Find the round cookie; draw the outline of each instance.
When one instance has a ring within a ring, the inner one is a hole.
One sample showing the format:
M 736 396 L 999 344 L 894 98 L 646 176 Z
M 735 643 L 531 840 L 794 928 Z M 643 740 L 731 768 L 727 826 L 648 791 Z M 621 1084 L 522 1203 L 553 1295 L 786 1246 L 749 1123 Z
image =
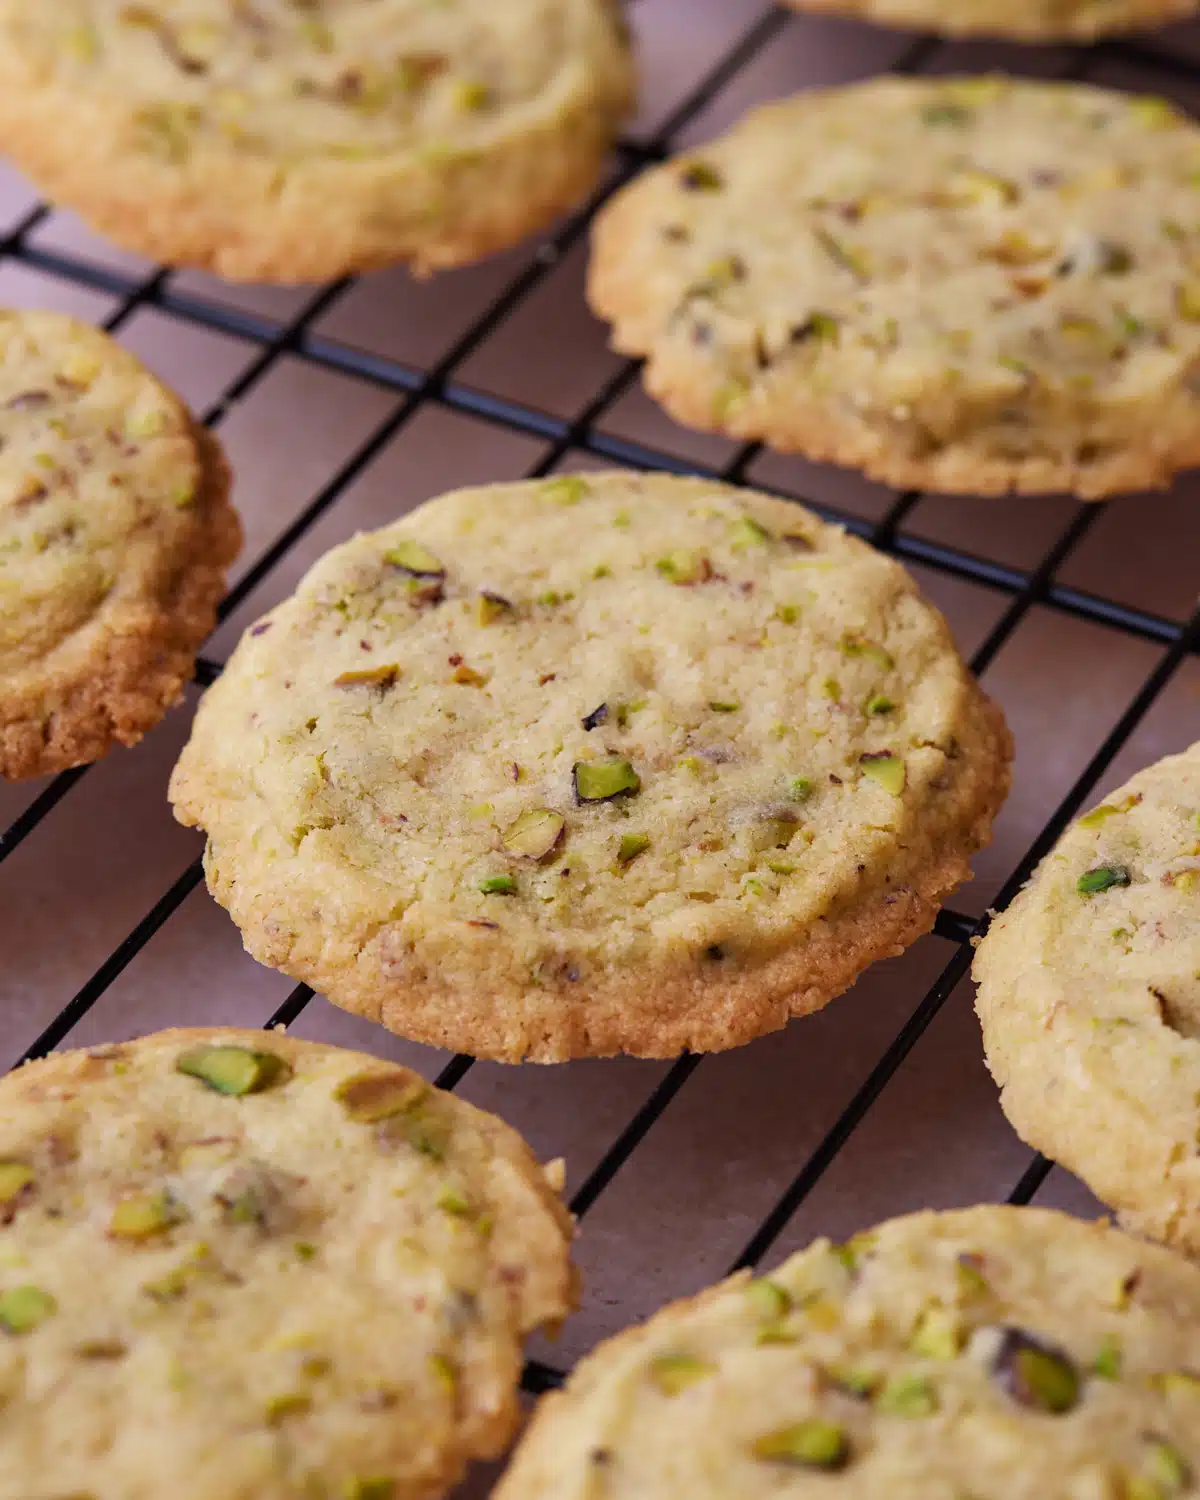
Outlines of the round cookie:
M 501 1121 L 376 1058 L 271 1033 L 224 1030 L 166 1032 L 118 1046 L 55 1055 L 0 1081 L 5 1123 L 0 1131 L 0 1497 L 94 1496 L 151 1500 L 429 1500 L 451 1487 L 472 1458 L 498 1456 L 517 1424 L 522 1335 L 563 1318 L 574 1304 L 570 1220 L 525 1144 Z
M 1116 33 L 1164 25 L 1196 15 L 1196 0 L 1021 0 L 1016 4 L 1003 5 L 996 0 L 784 0 L 798 11 L 854 15 L 884 26 L 912 28 L 945 36 L 984 36 L 1043 42 L 1060 41 L 1084 42 Z
M 1148 768 L 1071 826 L 1009 909 L 996 918 L 976 954 L 977 1005 L 990 1069 L 1001 1088 L 1001 1105 L 1021 1137 L 1081 1177 L 1131 1228 L 1200 1255 L 1200 873 L 1200 745 Z
M 171 264 L 197 266 L 235 280 L 317 281 L 406 260 L 419 272 L 461 264 L 514 243 L 580 200 L 599 175 L 618 123 L 631 105 L 632 77 L 626 34 L 613 0 L 312 0 L 253 0 L 253 4 L 206 0 L 131 5 L 112 0 L 0 0 L 0 147 L 55 199 L 77 210 L 117 243 Z
M 0 312 L 0 776 L 21 779 L 96 760 L 117 743 L 134 745 L 178 699 L 193 672 L 195 652 L 214 624 L 227 566 L 239 551 L 242 530 L 229 500 L 230 475 L 218 445 L 170 391 L 106 334 L 58 313 Z
M 886 79 L 802 95 L 757 111 L 726 137 L 640 177 L 606 208 L 595 230 L 588 296 L 623 353 L 646 356 L 647 389 L 684 423 L 855 467 L 892 485 L 984 494 L 1069 489 L 1085 499 L 1165 483 L 1200 458 L 1200 230 L 1200 130 L 1166 103 L 1079 85 L 985 79 Z
M 1007 790 L 1010 741 L 1001 717 L 962 664 L 943 621 L 898 565 L 790 503 L 708 482 L 618 472 L 458 491 L 328 553 L 291 598 L 250 629 L 202 706 L 170 787 L 178 818 L 206 830 L 208 886 L 240 926 L 251 954 L 413 1039 L 505 1060 L 729 1048 L 826 1004 L 875 959 L 896 953 L 930 927 L 941 899 L 962 880 Z
M 759 1281 L 743 1273 L 604 1343 L 575 1370 L 563 1392 L 546 1396 L 496 1493 L 498 1500 L 610 1500 L 780 1496 L 864 1500 L 1036 1500 L 1049 1495 L 1091 1500 L 1162 1500 L 1193 1493 L 1200 1462 L 1200 1376 L 1196 1361 L 1200 1306 L 1200 1268 L 1113 1230 L 1047 1211 L 992 1206 L 895 1219 L 841 1247 L 821 1239 Z

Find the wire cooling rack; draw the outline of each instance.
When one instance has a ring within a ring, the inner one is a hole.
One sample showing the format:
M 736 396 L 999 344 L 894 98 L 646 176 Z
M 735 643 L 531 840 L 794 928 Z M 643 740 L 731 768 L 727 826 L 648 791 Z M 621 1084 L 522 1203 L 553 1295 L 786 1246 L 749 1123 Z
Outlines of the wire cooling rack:
M 257 352 L 204 418 L 215 427 L 286 358 L 337 373 L 390 398 L 389 414 L 242 575 L 220 611 L 226 620 L 283 561 L 419 412 L 437 406 L 523 436 L 541 446 L 529 477 L 542 476 L 576 455 L 636 469 L 698 474 L 740 484 L 761 452 L 745 445 L 721 468 L 708 467 L 604 429 L 604 418 L 637 381 L 637 363 L 624 361 L 572 418 L 552 415 L 521 400 L 482 391 L 459 378 L 463 366 L 526 303 L 565 255 L 584 240 L 595 213 L 622 184 L 669 152 L 692 122 L 790 27 L 810 24 L 779 8 L 760 14 L 648 139 L 622 142 L 613 173 L 579 213 L 564 223 L 440 357 L 421 367 L 357 348 L 319 331 L 317 324 L 349 289 L 344 281 L 309 295 L 294 317 L 282 324 L 180 287 L 164 268 L 139 277 L 37 240 L 52 210 L 38 204 L 0 242 L 0 260 L 117 300 L 105 326 L 116 333 L 140 310 L 152 309 L 174 321 L 248 342 Z M 920 535 L 906 527 L 920 494 L 897 494 L 873 522 L 802 495 L 788 494 L 893 555 L 1001 599 L 1003 608 L 972 657 L 972 668 L 983 675 L 1034 608 L 1094 624 L 1155 648 L 1154 664 L 1076 779 L 1012 868 L 992 904 L 1006 905 L 1100 781 L 1189 655 L 1200 649 L 1200 610 L 1182 622 L 1063 583 L 1059 573 L 1103 515 L 1104 506 L 1081 507 L 1032 568 L 1021 568 Z M 733 1259 L 734 1268 L 755 1265 L 774 1247 L 969 969 L 973 941 L 987 920 L 946 909 L 934 929 L 951 954 L 895 1035 Z M 203 880 L 198 857 L 158 899 L 22 1053 L 21 1062 L 44 1054 L 63 1043 Z M 669 1066 L 601 1153 L 570 1202 L 576 1216 L 587 1216 L 704 1061 L 685 1055 Z M 1163 85 L 1200 83 L 1200 70 L 1181 51 L 1137 42 L 1062 53 L 1069 76 L 1086 77 L 1104 62 L 1154 71 Z M 90 774 L 87 768 L 57 776 L 0 835 L 0 865 L 42 830 L 50 813 Z M 901 51 L 892 68 L 910 72 L 937 66 L 943 43 L 916 37 Z M 1044 1182 L 1051 1164 L 1034 1155 L 1008 1195 L 1013 1203 L 1028 1203 Z M 271 1015 L 268 1025 L 292 1024 L 314 996 L 300 984 Z M 550 1363 L 530 1361 L 524 1384 L 533 1393 L 555 1386 L 565 1373 Z M 474 1066 L 471 1057 L 457 1056 L 436 1077 L 441 1088 L 454 1089 Z M 206 687 L 221 673 L 221 663 L 204 657 L 197 678 Z

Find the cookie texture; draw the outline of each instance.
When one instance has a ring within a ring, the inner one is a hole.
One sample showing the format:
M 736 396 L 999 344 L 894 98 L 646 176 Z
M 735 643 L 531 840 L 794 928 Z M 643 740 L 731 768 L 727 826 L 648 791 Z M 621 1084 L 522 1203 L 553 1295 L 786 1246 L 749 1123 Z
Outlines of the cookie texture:
M 1196 275 L 1200 131 L 1166 102 L 1079 85 L 984 79 L 886 79 L 802 95 L 754 112 L 728 136 L 640 177 L 614 200 L 596 224 L 589 297 L 623 353 L 646 356 L 646 386 L 680 422 L 859 468 L 890 484 L 984 494 L 1070 490 L 1084 498 L 1164 484 L 1200 457 L 1200 282 Z
M 1070 828 L 1008 910 L 995 919 L 976 956 L 977 1003 L 989 1065 L 1001 1089 L 1001 1106 L 1021 1136 L 1082 1178 L 1131 1228 L 1200 1255 L 1200 811 L 1200 746 L 1143 770 Z
M 631 105 L 632 73 L 625 32 L 613 0 L 325 0 L 255 0 L 251 5 L 212 0 L 130 5 L 113 0 L 0 0 L 0 145 L 42 188 L 120 244 L 171 264 L 203 267 L 231 279 L 288 282 L 325 279 L 405 260 L 421 271 L 462 264 L 515 242 L 581 200 L 597 178 L 617 125 Z
M 178 818 L 206 830 L 208 886 L 237 922 L 253 955 L 408 1037 L 509 1061 L 631 1052 L 655 1057 L 734 1046 L 828 1002 L 874 959 L 897 952 L 930 926 L 941 898 L 962 880 L 1008 787 L 1009 738 L 1000 715 L 964 668 L 942 619 L 899 566 L 791 503 L 702 481 L 613 473 L 459 491 L 327 554 L 291 598 L 252 627 L 203 704 L 170 786 Z
M 3 1079 L 4 1123 L 0 1131 L 0 1497 L 85 1496 L 159 1500 L 165 1489 L 179 1500 L 421 1500 L 444 1493 L 472 1458 L 496 1456 L 516 1426 L 522 1334 L 561 1319 L 574 1303 L 570 1220 L 524 1143 L 499 1120 L 425 1084 L 417 1075 L 365 1055 L 269 1033 L 223 1030 L 165 1032 L 125 1044 L 53 1056 Z
M 994 0 L 786 0 L 795 9 L 806 12 L 823 12 L 858 16 L 885 26 L 913 28 L 945 36 L 984 36 L 1041 42 L 1064 41 L 1084 42 L 1125 31 L 1160 26 L 1196 15 L 1195 0 L 1019 0 L 1018 4 L 1003 5 Z
M 545 1397 L 497 1492 L 497 1500 L 569 1500 L 596 1497 L 830 1496 L 898 1500 L 971 1495 L 979 1500 L 1035 1500 L 1044 1495 L 1155 1500 L 1194 1494 L 1200 1463 L 1200 1375 L 1196 1367 L 1200 1272 L 1194 1265 L 1116 1231 L 1047 1211 L 989 1206 L 892 1220 L 840 1247 L 821 1239 L 760 1280 L 743 1273 L 604 1343 L 576 1369 L 563 1392 Z
M 242 530 L 229 500 L 230 475 L 216 440 L 197 424 L 175 395 L 106 335 L 69 317 L 48 313 L 0 312 L 0 775 L 13 779 L 39 775 L 95 760 L 116 744 L 135 744 L 179 698 L 194 669 L 195 651 L 213 626 L 227 566 L 239 551 Z

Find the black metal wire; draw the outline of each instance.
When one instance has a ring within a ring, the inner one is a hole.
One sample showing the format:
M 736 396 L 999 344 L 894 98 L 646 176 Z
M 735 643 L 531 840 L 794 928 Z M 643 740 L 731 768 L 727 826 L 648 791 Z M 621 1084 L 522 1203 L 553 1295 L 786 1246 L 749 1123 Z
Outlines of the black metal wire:
M 558 417 L 506 396 L 477 390 L 459 381 L 457 372 L 544 280 L 565 252 L 584 238 L 599 207 L 643 167 L 669 154 L 679 133 L 789 25 L 803 24 L 789 10 L 769 8 L 754 21 L 646 142 L 622 142 L 611 178 L 530 259 L 467 331 L 427 370 L 349 346 L 320 332 L 315 325 L 346 293 L 346 281 L 320 289 L 283 323 L 180 289 L 161 267 L 140 279 L 35 242 L 50 210 L 39 204 L 0 238 L 0 258 L 118 300 L 104 326 L 115 332 L 146 307 L 186 325 L 243 341 L 254 355 L 203 418 L 214 427 L 287 356 L 395 397 L 387 417 L 243 574 L 221 608 L 222 620 L 239 607 L 420 410 L 438 406 L 543 443 L 530 476 L 543 475 L 574 454 L 637 469 L 689 474 L 743 484 L 761 448 L 745 444 L 722 469 L 710 467 L 605 430 L 604 421 L 638 376 L 638 363 L 626 360 L 573 417 Z M 1187 656 L 1200 651 L 1200 610 L 1185 624 L 1058 582 L 1059 571 L 1103 512 L 1100 506 L 1083 507 L 1030 572 L 909 532 L 905 526 L 922 495 L 901 493 L 877 523 L 776 488 L 893 555 L 1009 598 L 1009 604 L 973 657 L 972 667 L 983 674 L 1035 605 L 1163 648 L 1155 666 L 1004 885 L 994 905 L 1002 909 L 1060 835 Z M 939 915 L 933 932 L 955 950 L 936 979 L 738 1255 L 734 1267 L 754 1266 L 768 1253 L 968 971 L 973 946 L 986 922 L 947 909 Z M 58 1047 L 202 881 L 201 861 L 195 858 L 21 1055 L 22 1062 Z M 577 1217 L 589 1212 L 699 1068 L 703 1059 L 686 1054 L 671 1065 L 610 1144 L 570 1202 Z M 1102 63 L 1118 62 L 1161 73 L 1168 83 L 1200 83 L 1200 63 L 1148 43 L 1109 42 L 1075 55 L 1071 73 L 1078 77 Z M 0 863 L 31 837 L 87 773 L 85 767 L 56 776 L 0 836 Z M 1030 1202 L 1052 1167 L 1036 1154 L 1009 1195 L 1012 1202 Z M 313 998 L 312 989 L 301 983 L 275 1011 L 267 1025 L 291 1025 Z M 522 1384 L 535 1395 L 562 1383 L 564 1372 L 542 1362 L 528 1363 Z M 892 71 L 917 72 L 940 44 L 918 36 L 895 62 Z M 435 1081 L 444 1089 L 456 1088 L 473 1064 L 461 1054 L 447 1063 Z M 209 686 L 221 673 L 221 663 L 202 657 L 196 675 L 200 687 Z

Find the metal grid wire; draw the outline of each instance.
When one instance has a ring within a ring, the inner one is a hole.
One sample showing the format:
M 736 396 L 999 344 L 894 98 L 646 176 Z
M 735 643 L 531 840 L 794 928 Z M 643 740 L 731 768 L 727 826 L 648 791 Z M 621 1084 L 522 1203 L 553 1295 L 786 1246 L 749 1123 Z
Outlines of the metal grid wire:
M 571 451 L 625 467 L 688 474 L 740 484 L 761 448 L 747 444 L 719 470 L 598 430 L 596 424 L 638 378 L 638 362 L 626 360 L 573 418 L 564 419 L 502 396 L 480 392 L 456 380 L 459 369 L 531 295 L 567 251 L 584 239 L 600 207 L 640 170 L 670 153 L 679 134 L 796 18 L 788 11 L 772 7 L 751 25 L 647 141 L 619 144 L 617 170 L 577 214 L 570 218 L 437 361 L 422 369 L 345 345 L 315 331 L 316 322 L 348 289 L 345 280 L 321 289 L 283 326 L 249 312 L 215 304 L 173 286 L 164 267 L 139 280 L 71 254 L 39 247 L 30 238 L 52 210 L 38 204 L 0 242 L 0 259 L 115 297 L 119 304 L 103 326 L 115 333 L 140 309 L 153 308 L 183 323 L 250 342 L 259 353 L 203 418 L 214 428 L 286 355 L 349 377 L 399 398 L 392 412 L 243 574 L 219 611 L 222 621 L 235 611 L 423 407 L 437 405 L 545 444 L 528 477 L 545 476 Z M 992 906 L 1005 907 L 1091 793 L 1188 655 L 1200 651 L 1200 607 L 1184 624 L 1057 582 L 1058 572 L 1102 514 L 1103 505 L 1083 506 L 1034 568 L 1026 571 L 906 532 L 903 524 L 922 496 L 915 491 L 898 494 L 876 523 L 776 488 L 773 492 L 802 503 L 903 561 L 917 563 L 1007 598 L 1006 608 L 972 657 L 972 670 L 982 675 L 1036 604 L 1161 647 L 1155 666 L 1007 878 Z M 769 1252 L 969 969 L 973 942 L 987 921 L 945 909 L 933 931 L 953 947 L 952 955 L 850 1100 L 736 1256 L 731 1269 L 753 1266 Z M 156 902 L 22 1054 L 20 1062 L 40 1057 L 60 1045 L 203 880 L 198 857 Z M 569 1203 L 577 1218 L 588 1213 L 704 1060 L 686 1054 L 672 1064 L 598 1160 Z M 1200 63 L 1138 42 L 1106 43 L 1072 53 L 1068 76 L 1083 77 L 1101 63 L 1122 62 L 1191 84 L 1200 83 Z M 89 771 L 86 767 L 58 775 L 0 835 L 0 864 L 12 855 Z M 1008 1196 L 1011 1203 L 1029 1203 L 1052 1167 L 1036 1153 Z M 892 72 L 915 72 L 933 60 L 940 43 L 919 36 L 894 61 Z M 314 995 L 299 984 L 265 1024 L 291 1025 Z M 563 1370 L 530 1361 L 523 1383 L 534 1394 L 560 1384 Z M 437 1076 L 437 1086 L 453 1090 L 473 1066 L 473 1058 L 459 1054 Z M 201 658 L 197 681 L 208 687 L 221 672 L 221 664 Z

